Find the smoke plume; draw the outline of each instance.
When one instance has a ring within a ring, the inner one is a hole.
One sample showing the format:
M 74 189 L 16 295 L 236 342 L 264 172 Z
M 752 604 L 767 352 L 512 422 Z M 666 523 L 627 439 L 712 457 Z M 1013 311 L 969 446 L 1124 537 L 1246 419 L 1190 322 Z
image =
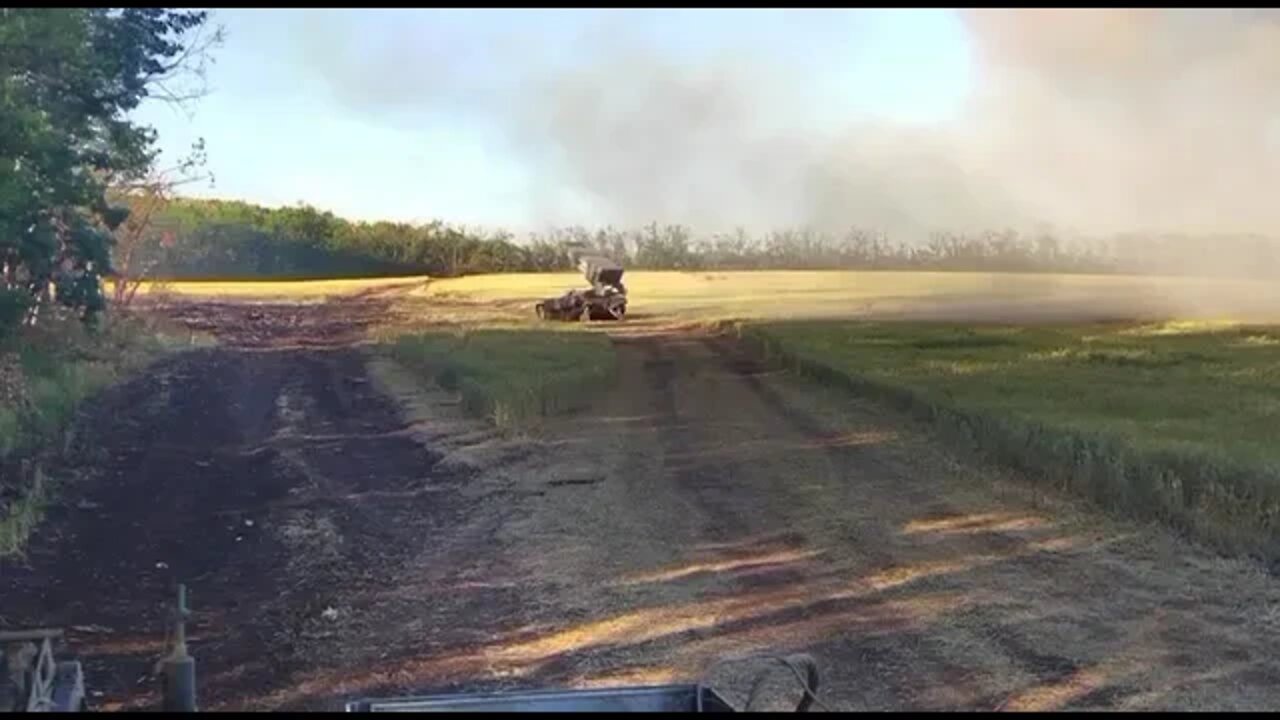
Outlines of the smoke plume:
M 818 121 L 834 103 L 831 89 L 814 85 L 803 61 L 760 47 L 757 39 L 688 61 L 620 22 L 603 24 L 559 47 L 519 43 L 519 31 L 496 32 L 487 48 L 449 46 L 447 39 L 394 35 L 357 49 L 332 34 L 307 54 L 339 99 L 391 118 L 412 107 L 470 112 L 534 172 L 545 222 L 678 222 L 709 230 L 807 225 L 830 230 L 854 225 L 914 238 L 935 230 L 1041 227 L 1092 234 L 1125 232 L 1268 233 L 1280 230 L 1280 204 L 1271 199 L 1280 182 L 1280 22 L 1274 10 L 961 10 L 972 48 L 973 88 L 957 115 L 941 123 L 906 123 L 854 114 L 839 122 Z M 459 70 L 467 62 L 501 68 L 477 86 Z

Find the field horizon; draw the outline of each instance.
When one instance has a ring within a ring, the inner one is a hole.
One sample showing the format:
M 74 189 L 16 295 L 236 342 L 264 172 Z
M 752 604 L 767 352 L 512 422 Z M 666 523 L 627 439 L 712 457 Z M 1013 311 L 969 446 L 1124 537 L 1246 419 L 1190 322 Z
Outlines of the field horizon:
M 987 322 L 1050 322 L 1148 320 L 1214 320 L 1253 323 L 1280 322 L 1280 288 L 1271 283 L 1208 277 L 939 271 L 752 270 L 730 271 L 637 271 L 628 271 L 629 316 L 637 320 L 671 316 L 695 321 L 826 318 L 900 319 Z M 206 299 L 275 299 L 307 302 L 369 292 L 394 292 L 420 312 L 434 306 L 467 316 L 470 309 L 480 322 L 496 320 L 494 309 L 506 321 L 532 319 L 531 303 L 586 285 L 579 273 L 491 273 L 453 278 L 434 278 L 424 275 L 360 279 L 237 281 L 182 281 L 145 284 L 139 297 L 184 297 Z

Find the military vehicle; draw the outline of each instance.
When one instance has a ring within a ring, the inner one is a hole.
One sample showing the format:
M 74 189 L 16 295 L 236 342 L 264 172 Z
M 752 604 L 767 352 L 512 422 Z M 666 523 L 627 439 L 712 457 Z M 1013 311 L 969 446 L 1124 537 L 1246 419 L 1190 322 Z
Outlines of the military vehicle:
M 622 283 L 623 269 L 619 263 L 600 255 L 581 255 L 576 258 L 577 267 L 591 285 L 587 290 L 570 290 L 561 296 L 540 301 L 535 306 L 535 312 L 540 319 L 569 321 L 622 320 L 626 314 L 627 298 L 626 289 Z

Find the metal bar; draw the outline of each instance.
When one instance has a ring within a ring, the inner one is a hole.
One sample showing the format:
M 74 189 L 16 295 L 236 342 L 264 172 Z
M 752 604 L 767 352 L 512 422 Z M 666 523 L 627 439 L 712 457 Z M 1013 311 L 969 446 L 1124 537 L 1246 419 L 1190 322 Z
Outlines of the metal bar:
M 732 707 L 708 687 L 697 685 L 669 685 L 576 690 L 549 690 L 408 697 L 396 699 L 367 699 L 347 703 L 348 712 L 594 712 L 608 711 L 623 712 L 733 712 Z
M 173 651 L 162 661 L 163 683 L 162 709 L 171 712 L 196 712 L 196 673 L 195 660 L 187 652 L 185 628 L 185 622 L 190 613 L 186 600 L 186 585 L 181 583 L 178 587 L 178 601 L 175 613 L 175 641 Z
M 45 628 L 47 629 L 38 629 L 14 631 L 0 631 L 0 643 L 44 640 L 45 639 L 61 639 L 65 632 L 61 629 Z

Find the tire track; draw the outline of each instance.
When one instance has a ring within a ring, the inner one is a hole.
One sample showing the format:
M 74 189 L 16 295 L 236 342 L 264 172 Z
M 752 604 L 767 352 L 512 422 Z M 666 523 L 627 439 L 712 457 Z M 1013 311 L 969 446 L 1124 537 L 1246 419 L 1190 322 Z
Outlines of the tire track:
M 545 644 L 561 648 L 524 679 L 526 687 L 607 683 L 611 677 L 695 681 L 716 658 L 748 651 L 808 651 L 826 668 L 826 702 L 839 709 L 959 709 L 1088 707 L 1161 708 L 1175 707 L 1260 708 L 1272 692 L 1256 683 L 1242 690 L 1241 660 L 1265 658 L 1267 644 L 1280 636 L 1261 610 L 1280 601 L 1280 586 L 1246 567 L 1222 563 L 1156 529 L 1129 527 L 1058 504 L 1057 515 L 1029 502 L 1029 494 L 1002 489 L 1007 478 L 938 447 L 911 419 L 768 368 L 727 337 L 677 335 L 618 338 L 620 380 L 593 414 L 566 421 L 562 432 L 581 436 L 583 446 L 616 449 L 593 456 L 605 479 L 570 495 L 547 495 L 524 550 L 531 558 L 574 557 L 572 565 L 529 561 L 529 566 L 558 575 L 537 582 Z M 1178 602 L 1154 616 L 1185 633 L 1153 633 L 1143 620 L 1168 599 L 1190 592 L 1197 602 Z M 1224 623 L 1234 597 L 1248 596 L 1253 608 Z M 1242 651 L 1239 626 L 1249 625 L 1258 640 Z M 1217 587 L 1250 588 L 1224 595 Z
M 143 377 L 108 392 L 84 413 L 94 443 L 87 453 L 99 459 L 92 471 L 69 488 L 33 540 L 26 560 L 0 563 L 0 596 L 4 597 L 3 623 L 6 627 L 55 626 L 95 628 L 88 636 L 71 630 L 70 644 L 84 662 L 96 703 L 108 707 L 146 707 L 157 702 L 152 665 L 163 651 L 166 610 L 178 581 L 188 584 L 194 609 L 191 650 L 201 663 L 201 707 L 234 709 L 314 666 L 345 662 L 368 647 L 348 637 L 339 618 L 365 595 L 393 586 L 407 561 L 422 558 L 427 537 L 455 532 L 459 499 L 446 491 L 460 480 L 437 467 L 439 458 L 406 435 L 397 407 L 370 387 L 361 355 L 355 350 L 254 352 L 215 350 L 191 352 L 162 362 Z

